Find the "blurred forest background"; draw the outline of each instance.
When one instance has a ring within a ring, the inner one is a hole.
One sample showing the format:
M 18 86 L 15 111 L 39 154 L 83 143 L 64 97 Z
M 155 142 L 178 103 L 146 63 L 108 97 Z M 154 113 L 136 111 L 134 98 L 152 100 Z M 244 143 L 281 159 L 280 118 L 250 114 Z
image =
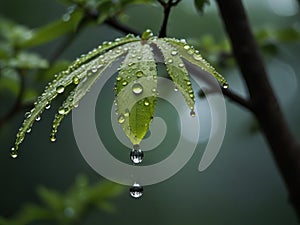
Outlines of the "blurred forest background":
M 107 18 L 122 9 L 118 16 L 121 23 L 140 33 L 149 28 L 158 34 L 163 18 L 163 8 L 154 1 L 102 1 L 110 3 L 103 6 L 100 17 L 96 21 L 80 24 L 75 34 L 74 29 L 77 24 L 76 14 L 70 12 L 71 0 L 16 0 L 12 1 L 0 0 L 0 172 L 0 224 L 107 224 L 195 224 L 216 225 L 223 224 L 290 225 L 297 224 L 296 215 L 287 200 L 287 192 L 265 141 L 253 116 L 248 111 L 227 100 L 228 123 L 225 139 L 218 157 L 206 171 L 199 173 L 197 169 L 207 138 L 202 137 L 194 156 L 180 172 L 164 182 L 144 188 L 145 193 L 141 199 L 137 200 L 130 198 L 126 187 L 108 182 L 89 167 L 78 150 L 72 131 L 71 115 L 65 119 L 58 134 L 58 141 L 50 144 L 49 137 L 50 126 L 55 110 L 59 105 L 53 105 L 42 117 L 20 147 L 20 153 L 17 159 L 10 158 L 9 150 L 13 145 L 16 133 L 22 122 L 25 112 L 56 72 L 66 67 L 68 63 L 102 43 L 124 35 L 121 31 L 114 28 L 113 21 L 103 23 Z M 263 54 L 273 87 L 293 133 L 300 139 L 300 117 L 299 90 L 300 67 L 299 63 L 300 51 L 300 22 L 299 6 L 296 0 L 245 0 L 245 4 L 251 25 Z M 184 0 L 172 9 L 168 26 L 168 36 L 185 39 L 196 47 L 227 79 L 231 89 L 245 97 L 246 92 L 238 70 L 230 53 L 230 49 L 218 11 L 213 0 L 206 8 L 203 15 L 199 15 L 192 0 Z M 178 128 L 171 120 L 176 114 L 170 117 L 167 109 L 162 108 L 160 113 L 168 125 L 168 131 L 172 131 L 163 144 L 154 151 L 152 161 L 159 161 L 171 152 Z M 108 135 L 105 140 L 110 143 L 112 154 L 127 159 L 127 154 L 120 143 L 115 143 L 115 137 Z M 31 29 L 42 27 L 52 23 L 35 38 L 31 41 Z M 24 86 L 23 95 L 18 104 L 22 106 L 14 110 L 14 114 L 8 114 L 15 105 L 21 86 Z M 112 94 L 102 93 L 100 107 L 110 104 Z M 92 7 L 97 0 L 79 1 L 85 7 Z M 126 2 L 125 6 L 120 7 L 118 2 Z M 111 127 L 107 126 L 108 134 L 112 134 Z

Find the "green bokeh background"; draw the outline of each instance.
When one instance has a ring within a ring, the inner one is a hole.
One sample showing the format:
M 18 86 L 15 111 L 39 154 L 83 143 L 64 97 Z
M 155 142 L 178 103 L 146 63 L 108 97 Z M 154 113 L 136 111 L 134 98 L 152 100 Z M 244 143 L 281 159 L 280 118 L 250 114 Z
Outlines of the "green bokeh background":
M 234 103 L 227 101 L 227 130 L 221 151 L 211 166 L 201 174 L 197 169 L 206 143 L 200 143 L 193 157 L 182 170 L 168 180 L 144 188 L 144 196 L 138 200 L 131 199 L 127 192 L 113 201 L 118 211 L 110 214 L 93 211 L 84 224 L 174 224 L 194 224 L 217 225 L 224 224 L 263 225 L 268 224 L 277 225 L 296 224 L 296 217 L 288 201 L 287 193 L 264 138 L 260 132 L 253 132 L 255 121 L 251 114 Z M 94 182 L 104 179 L 85 162 L 77 147 L 72 130 L 71 115 L 64 120 L 58 135 L 58 141 L 53 144 L 49 142 L 49 133 L 55 106 L 43 114 L 41 121 L 37 123 L 20 148 L 20 156 L 15 160 L 10 159 L 9 150 L 12 145 L 18 128 L 21 124 L 24 112 L 19 114 L 3 127 L 0 132 L 0 216 L 11 216 L 27 202 L 38 202 L 35 191 L 37 186 L 42 185 L 53 189 L 64 190 L 71 185 L 78 174 L 86 174 Z M 265 59 L 272 83 L 291 128 L 299 140 L 300 136 L 299 116 L 300 110 L 299 97 L 299 81 L 300 67 L 299 63 L 300 49 L 299 43 L 279 44 L 279 54 Z M 184 0 L 172 12 L 168 29 L 169 36 L 196 40 L 207 34 L 213 35 L 216 40 L 222 40 L 225 36 L 221 20 L 213 1 L 203 16 L 199 17 L 191 0 Z M 40 26 L 61 17 L 66 10 L 65 6 L 54 0 L 16 0 L 12 1 L 0 0 L 0 15 L 4 16 L 32 28 Z M 291 16 L 282 16 L 271 9 L 270 5 L 279 2 L 274 0 L 252 1 L 244 1 L 254 30 L 265 28 L 282 28 L 288 26 L 299 26 L 299 14 Z M 71 60 L 97 46 L 105 40 L 111 40 L 124 34 L 104 25 L 100 27 L 92 27 L 85 29 L 67 49 L 60 58 Z M 126 24 L 141 32 L 147 28 L 151 28 L 157 34 L 163 16 L 161 7 L 151 6 L 132 6 L 126 10 Z M 177 128 L 171 120 L 177 118 L 173 108 L 172 117 L 167 117 L 170 107 L 161 108 L 159 112 L 168 124 L 168 141 L 155 151 L 154 157 L 161 159 L 166 157 L 166 152 L 170 153 L 178 134 Z M 237 69 L 219 71 L 227 78 L 231 88 L 245 96 L 244 86 Z M 112 154 L 123 157 L 125 148 L 118 143 L 114 143 L 115 137 L 106 135 L 105 142 L 110 143 Z M 55 48 L 63 40 L 59 39 L 35 50 L 46 58 L 50 56 Z M 0 113 L 3 114 L 11 106 L 12 99 L 8 94 L 7 98 L 1 98 Z M 109 105 L 109 99 L 104 93 L 99 103 L 100 107 Z M 107 119 L 102 116 L 99 121 Z M 107 126 L 101 129 L 111 129 Z M 154 160 L 149 156 L 149 161 Z

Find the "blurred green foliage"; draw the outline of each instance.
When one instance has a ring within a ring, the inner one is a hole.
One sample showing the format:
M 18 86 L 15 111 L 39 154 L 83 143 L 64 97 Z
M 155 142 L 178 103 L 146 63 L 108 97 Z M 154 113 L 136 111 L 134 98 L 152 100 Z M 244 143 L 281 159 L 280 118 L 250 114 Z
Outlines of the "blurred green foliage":
M 66 192 L 60 192 L 44 187 L 40 187 L 36 190 L 41 201 L 41 205 L 33 204 L 26 204 L 12 219 L 0 218 L 0 225 L 23 225 L 30 224 L 33 222 L 52 221 L 52 224 L 60 224 L 64 225 L 71 224 L 79 224 L 86 218 L 90 211 L 96 209 L 108 212 L 112 212 L 116 209 L 111 202 L 111 198 L 114 198 L 120 195 L 124 190 L 122 186 L 109 182 L 101 182 L 94 184 L 89 184 L 88 177 L 81 175 L 77 177 L 77 178 L 73 186 L 69 188 Z

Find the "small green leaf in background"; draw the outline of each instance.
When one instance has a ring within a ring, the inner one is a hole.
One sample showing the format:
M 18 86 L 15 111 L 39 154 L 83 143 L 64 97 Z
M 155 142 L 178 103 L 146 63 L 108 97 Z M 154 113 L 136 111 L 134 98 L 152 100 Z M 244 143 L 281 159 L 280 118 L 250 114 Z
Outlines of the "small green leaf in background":
M 201 15 L 205 12 L 204 11 L 205 6 L 210 4 L 210 0 L 194 0 L 194 4 L 196 8 Z

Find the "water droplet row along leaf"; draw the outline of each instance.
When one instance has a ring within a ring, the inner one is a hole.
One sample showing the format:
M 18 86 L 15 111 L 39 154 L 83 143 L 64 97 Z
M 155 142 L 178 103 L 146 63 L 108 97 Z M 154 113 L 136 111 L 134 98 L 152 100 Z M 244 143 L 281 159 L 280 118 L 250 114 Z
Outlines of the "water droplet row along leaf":
M 221 85 L 223 87 L 228 87 L 228 84 L 225 78 L 218 73 L 205 59 L 203 59 L 198 50 L 196 50 L 191 46 L 185 43 L 173 38 L 164 38 L 164 40 L 176 48 L 181 56 L 181 58 L 185 59 L 191 63 L 199 67 L 205 71 L 209 73 L 215 77 Z
M 80 100 L 85 96 L 92 86 L 103 73 L 105 70 L 111 66 L 113 62 L 123 55 L 127 53 L 127 49 L 132 48 L 131 43 L 123 45 L 123 47 L 119 47 L 104 54 L 92 61 L 92 64 L 89 63 L 85 66 L 87 75 L 82 79 L 82 74 L 79 74 L 75 77 L 73 77 L 73 83 L 78 84 L 74 90 L 72 91 L 59 109 L 57 114 L 55 116 L 52 127 L 52 131 L 50 137 L 55 137 L 56 132 L 59 125 L 62 120 L 72 109 L 78 105 Z M 80 78 L 82 81 L 80 83 Z
M 134 145 L 139 144 L 147 132 L 151 121 L 154 115 L 156 103 L 157 77 L 157 72 L 154 58 L 151 47 L 147 43 L 137 42 L 134 47 L 129 50 L 129 52 L 120 68 L 115 87 L 117 113 L 118 117 L 118 122 L 121 124 L 124 131 L 127 136 Z
M 76 77 L 81 81 L 84 77 L 88 75 L 87 71 L 89 71 L 93 66 L 97 65 L 99 55 L 99 59 L 103 53 L 107 52 L 112 49 L 121 45 L 140 40 L 132 35 L 127 35 L 126 37 L 117 39 L 113 42 L 105 42 L 100 46 L 96 49 L 93 50 L 86 55 L 84 55 L 79 58 L 64 71 L 57 75 L 55 79 L 48 85 L 43 93 L 37 100 L 35 103 L 35 107 L 29 112 L 27 114 L 22 126 L 16 136 L 16 138 L 14 150 L 17 151 L 20 144 L 23 140 L 28 129 L 30 129 L 34 122 L 37 117 L 39 117 L 47 105 L 59 94 L 64 92 L 65 88 L 73 82 L 74 77 Z
M 182 94 L 187 104 L 191 110 L 193 110 L 195 101 L 194 98 L 194 94 L 189 76 L 189 75 L 186 69 L 178 51 L 175 47 L 166 42 L 162 40 L 159 39 L 154 42 L 158 47 L 162 53 L 163 54 L 165 63 L 169 74 L 175 84 L 177 88 Z

